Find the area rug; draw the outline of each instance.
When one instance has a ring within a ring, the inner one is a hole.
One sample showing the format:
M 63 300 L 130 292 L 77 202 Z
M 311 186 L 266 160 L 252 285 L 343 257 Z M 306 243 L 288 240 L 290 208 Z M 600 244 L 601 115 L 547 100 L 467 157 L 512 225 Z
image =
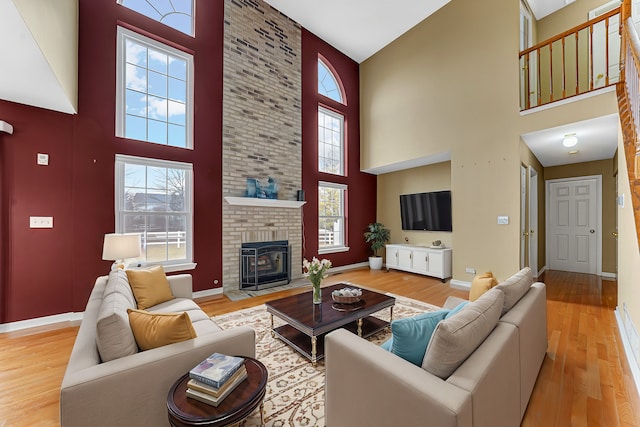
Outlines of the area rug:
M 324 363 L 322 359 L 315 368 L 308 360 L 280 340 L 271 336 L 270 329 L 270 316 L 264 305 L 254 307 L 211 318 L 223 329 L 228 329 L 243 325 L 252 327 L 256 333 L 256 357 L 268 368 L 269 376 L 264 402 L 264 421 L 266 427 L 324 427 Z M 397 298 L 393 311 L 393 318 L 398 319 L 412 316 L 427 311 L 437 310 L 438 307 L 410 299 L 393 295 Z M 391 336 L 388 328 L 368 338 L 369 341 L 380 344 Z M 245 422 L 245 426 L 260 426 L 260 417 L 256 410 Z M 390 310 L 384 309 L 374 316 L 388 321 Z M 276 327 L 284 323 L 279 319 L 275 318 Z

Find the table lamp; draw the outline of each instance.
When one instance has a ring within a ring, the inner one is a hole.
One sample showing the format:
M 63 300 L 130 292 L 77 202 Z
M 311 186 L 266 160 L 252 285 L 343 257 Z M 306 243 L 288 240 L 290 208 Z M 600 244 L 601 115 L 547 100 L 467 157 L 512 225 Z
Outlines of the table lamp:
M 114 270 L 118 268 L 125 269 L 125 259 L 130 258 L 135 258 L 141 256 L 141 235 L 136 233 L 119 234 L 117 233 L 111 233 L 109 234 L 105 234 L 104 239 L 102 259 L 115 261 L 114 262 L 111 269 Z

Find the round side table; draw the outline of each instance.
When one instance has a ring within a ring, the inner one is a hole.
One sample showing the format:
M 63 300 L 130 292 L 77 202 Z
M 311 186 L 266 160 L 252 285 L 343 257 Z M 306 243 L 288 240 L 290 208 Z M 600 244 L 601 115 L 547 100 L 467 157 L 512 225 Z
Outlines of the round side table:
M 167 401 L 168 416 L 170 424 L 175 427 L 194 426 L 220 427 L 240 422 L 246 418 L 258 407 L 260 411 L 261 425 L 264 425 L 263 410 L 262 402 L 266 392 L 266 386 L 268 375 L 266 367 L 256 359 L 245 357 L 245 366 L 247 370 L 247 378 L 235 389 L 216 407 L 198 401 L 187 397 L 185 393 L 189 379 L 188 372 L 173 385 L 168 394 Z

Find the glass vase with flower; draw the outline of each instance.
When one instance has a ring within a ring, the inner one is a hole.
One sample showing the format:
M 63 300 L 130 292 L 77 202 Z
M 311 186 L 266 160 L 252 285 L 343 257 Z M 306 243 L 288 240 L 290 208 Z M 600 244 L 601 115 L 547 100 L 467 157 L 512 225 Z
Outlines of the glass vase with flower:
M 313 304 L 320 304 L 322 301 L 321 286 L 322 280 L 328 276 L 328 270 L 332 267 L 331 261 L 325 259 L 319 260 L 314 256 L 311 261 L 304 259 L 303 262 L 304 276 L 307 277 L 312 284 L 313 290 Z

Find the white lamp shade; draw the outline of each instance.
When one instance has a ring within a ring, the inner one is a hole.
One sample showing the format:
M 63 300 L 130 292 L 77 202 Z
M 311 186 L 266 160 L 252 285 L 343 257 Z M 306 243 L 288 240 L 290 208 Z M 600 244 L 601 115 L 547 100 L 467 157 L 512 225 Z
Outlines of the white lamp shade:
M 141 238 L 140 234 L 122 234 L 113 233 L 109 234 L 105 234 L 104 239 L 102 260 L 123 260 L 129 258 L 134 258 L 140 256 L 141 252 Z

